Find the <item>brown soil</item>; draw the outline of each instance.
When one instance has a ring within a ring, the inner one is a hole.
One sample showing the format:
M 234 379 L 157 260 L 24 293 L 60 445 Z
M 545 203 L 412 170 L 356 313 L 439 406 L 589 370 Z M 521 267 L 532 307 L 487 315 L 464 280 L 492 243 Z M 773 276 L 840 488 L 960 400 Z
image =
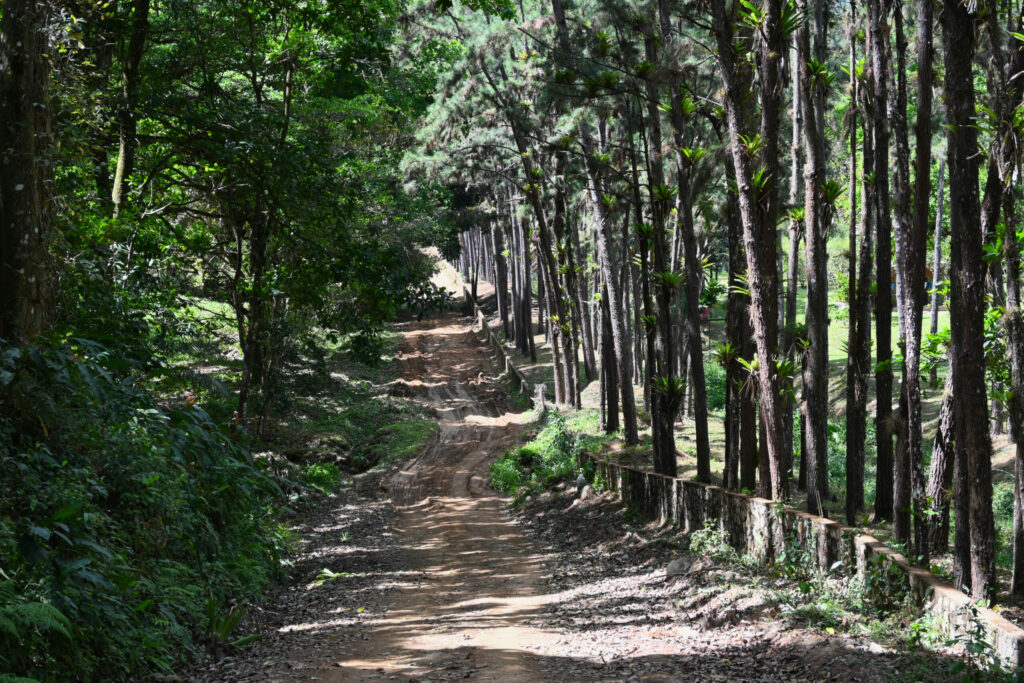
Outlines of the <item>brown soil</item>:
M 196 673 L 197 679 L 278 681 L 449 680 L 467 678 L 480 681 L 701 680 L 882 680 L 921 677 L 920 660 L 900 656 L 865 639 L 809 632 L 783 600 L 766 598 L 766 587 L 733 569 L 705 562 L 685 577 L 665 580 L 665 565 L 673 558 L 677 541 L 668 530 L 651 530 L 630 521 L 616 500 L 597 494 L 579 501 L 572 486 L 533 500 L 516 520 L 486 482 L 489 464 L 517 442 L 528 415 L 510 411 L 507 389 L 494 379 L 490 356 L 464 319 L 450 314 L 439 319 L 406 325 L 401 377 L 388 391 L 424 403 L 437 412 L 440 428 L 436 442 L 379 486 L 356 485 L 299 530 L 306 544 L 296 561 L 292 584 L 270 599 L 260 618 L 242 627 L 263 632 L 263 640 Z M 939 660 L 922 667 L 929 679 L 948 664 Z M 323 580 L 323 568 L 340 576 Z M 391 502 L 379 501 L 385 487 Z
M 400 508 L 393 521 L 401 547 L 399 563 L 406 568 L 408 580 L 394 589 L 386 615 L 368 628 L 368 639 L 345 644 L 331 654 L 329 666 L 318 675 L 324 681 L 354 681 L 380 677 L 423 678 L 472 676 L 478 680 L 526 681 L 540 676 L 531 652 L 550 639 L 550 634 L 530 624 L 543 608 L 544 587 L 540 556 L 508 516 L 504 502 L 486 484 L 489 465 L 516 441 L 523 415 L 507 412 L 504 388 L 488 382 L 489 362 L 486 352 L 463 321 L 448 316 L 433 328 L 424 323 L 405 333 L 406 350 L 400 357 L 405 383 L 423 392 L 423 398 L 438 412 L 440 429 L 438 441 L 393 477 L 388 488 L 391 500 Z

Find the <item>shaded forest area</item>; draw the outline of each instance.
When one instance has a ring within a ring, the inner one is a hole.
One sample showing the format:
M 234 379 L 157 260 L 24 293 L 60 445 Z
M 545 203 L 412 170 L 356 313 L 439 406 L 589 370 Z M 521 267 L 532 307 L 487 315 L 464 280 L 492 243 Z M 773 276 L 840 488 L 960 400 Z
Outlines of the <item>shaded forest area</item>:
M 951 574 L 957 586 L 979 599 L 1015 603 L 1024 585 L 1021 461 L 1013 456 L 1024 418 L 1018 224 L 1023 51 L 1019 13 L 1012 4 L 792 1 L 679 3 L 553 2 L 518 5 L 512 24 L 451 12 L 419 34 L 457 38 L 467 45 L 430 110 L 413 171 L 465 183 L 477 221 L 461 235 L 463 275 L 493 282 L 504 336 L 524 358 L 536 354 L 536 331 L 550 339 L 555 401 L 580 407 L 581 389 L 600 375 L 603 428 L 651 451 L 650 468 L 673 477 L 678 472 L 677 431 L 684 431 L 697 479 L 779 500 L 798 500 L 810 513 L 839 512 L 850 526 L 873 525 L 917 564 Z M 712 454 L 709 432 L 724 432 L 722 449 Z M 1005 469 L 994 497 L 993 455 Z M 709 417 L 709 391 L 726 396 Z M 538 325 L 527 314 L 533 303 L 542 311 Z M 995 454 L 992 439 L 1012 445 Z
M 1024 26 L 1013 2 L 775 0 L 472 2 L 175 0 L 5 0 L 0 12 L 0 669 L 41 680 L 138 678 L 179 669 L 186 661 L 245 644 L 232 636 L 246 599 L 286 572 L 291 541 L 286 522 L 348 470 L 366 469 L 393 450 L 409 453 L 431 433 L 415 410 L 370 391 L 385 380 L 375 366 L 392 348 L 385 324 L 401 312 L 418 316 L 449 303 L 431 282 L 433 247 L 472 280 L 493 282 L 505 339 L 524 357 L 536 358 L 539 333 L 549 337 L 556 402 L 581 408 L 588 383 L 599 380 L 602 424 L 666 475 L 679 472 L 678 432 L 691 429 L 695 477 L 822 512 L 841 508 L 849 525 L 882 527 L 920 565 L 946 562 L 958 586 L 978 599 L 1015 603 L 1024 588 L 1024 469 L 1014 447 L 996 496 L 993 444 L 1024 440 L 1024 324 L 1021 319 L 1018 211 Z M 338 461 L 309 455 L 330 436 Z
M 406 192 L 398 164 L 456 47 L 443 39 L 408 52 L 401 41 L 404 5 L 391 2 L 163 2 L 159 0 L 11 1 L 0 10 L 0 671 L 40 680 L 139 680 L 172 673 L 191 660 L 243 644 L 234 632 L 248 599 L 287 573 L 294 540 L 287 523 L 344 475 L 419 446 L 435 429 L 413 410 L 371 390 L 385 379 L 374 366 L 397 342 L 383 327 L 400 309 L 420 313 L 447 300 L 429 281 L 435 264 L 421 249 L 454 241 L 446 187 L 432 182 Z

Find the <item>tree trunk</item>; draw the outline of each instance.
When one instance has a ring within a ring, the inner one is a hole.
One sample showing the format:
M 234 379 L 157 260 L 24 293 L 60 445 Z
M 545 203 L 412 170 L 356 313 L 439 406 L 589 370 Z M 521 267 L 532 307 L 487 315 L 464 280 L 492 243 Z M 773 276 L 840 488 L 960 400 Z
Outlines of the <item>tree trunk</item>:
M 845 514 L 848 526 L 857 526 L 857 516 L 862 506 L 862 486 L 857 490 L 858 475 L 862 476 L 863 451 L 851 447 L 857 440 L 850 438 L 856 406 L 857 344 L 857 188 L 857 141 L 858 87 L 855 31 L 856 19 L 856 0 L 851 0 L 848 22 L 850 94 L 851 109 L 850 120 L 849 222 L 848 229 L 848 311 L 846 403 L 847 438 L 845 460 L 845 471 L 847 486 L 845 501 Z M 858 494 L 851 496 L 851 490 Z
M 14 344 L 45 331 L 52 299 L 48 245 L 53 239 L 54 228 L 50 192 L 53 166 L 50 162 L 52 125 L 49 87 L 50 83 L 49 4 L 24 0 L 7 0 L 0 13 L 0 151 L 0 271 L 0 338 Z
M 654 452 L 654 469 L 656 473 L 675 476 L 677 471 L 674 425 L 679 406 L 684 394 L 685 378 L 676 377 L 675 366 L 672 301 L 675 284 L 669 280 L 672 270 L 669 260 L 666 225 L 671 199 L 665 179 L 662 157 L 662 140 L 659 101 L 659 89 L 653 80 L 647 79 L 645 83 L 647 97 L 648 169 L 652 226 L 650 241 L 652 248 L 653 272 L 649 274 L 655 294 L 656 314 L 656 326 L 657 371 L 652 389 L 652 440 Z M 657 64 L 656 38 L 651 28 L 644 37 L 645 55 L 648 62 Z
M 781 6 L 778 0 L 768 0 L 765 8 L 764 43 L 759 45 L 758 61 L 763 95 L 761 137 L 765 147 L 763 155 L 764 165 L 757 177 L 753 172 L 750 158 L 740 141 L 748 98 L 742 89 L 733 36 L 734 21 L 727 13 L 724 0 L 713 0 L 712 10 L 722 78 L 725 89 L 725 110 L 730 138 L 734 141 L 729 147 L 735 169 L 738 199 L 743 230 L 752 307 L 753 328 L 758 357 L 758 373 L 760 404 L 766 427 L 767 452 L 771 473 L 771 482 L 762 482 L 762 492 L 782 501 L 788 496 L 788 482 L 784 466 L 787 459 L 782 450 L 783 413 L 780 386 L 775 360 L 778 356 L 776 247 L 775 230 L 775 188 L 777 164 L 778 116 L 778 63 L 782 53 L 781 28 Z
M 920 2 L 918 6 L 917 22 L 918 74 L 917 118 L 915 126 L 916 149 L 913 221 L 905 241 L 905 257 L 899 264 L 904 273 L 906 292 L 904 369 L 907 412 L 906 432 L 909 461 L 899 468 L 904 478 L 909 474 L 913 513 L 915 554 L 926 564 L 928 560 L 928 520 L 924 512 L 926 503 L 923 449 L 920 365 L 925 289 L 925 271 L 929 217 L 931 155 L 932 71 L 932 35 L 933 7 L 930 2 Z M 901 10 L 897 4 L 897 51 L 904 49 L 902 23 L 899 19 Z M 898 102 L 901 125 L 905 125 L 906 92 L 901 92 Z M 905 83 L 901 77 L 900 89 L 905 90 Z
M 848 377 L 847 438 L 847 457 L 852 469 L 847 471 L 846 494 L 849 508 L 863 510 L 865 503 L 865 462 L 864 453 L 866 442 L 868 387 L 868 378 L 871 366 L 871 332 L 872 312 L 870 287 L 872 282 L 873 229 L 875 214 L 875 186 L 862 176 L 862 202 L 860 219 L 855 304 L 850 311 L 851 325 L 856 327 L 854 342 L 849 351 L 852 376 Z M 863 88 L 858 87 L 863 115 L 861 123 L 863 143 L 863 169 L 874 169 L 874 147 L 871 129 L 873 99 Z
M 1024 320 L 1021 313 L 1020 252 L 1015 229 L 1006 229 L 1005 234 L 1005 266 L 1007 293 L 1007 345 L 1011 363 L 1011 376 L 1012 390 L 1009 405 L 1010 423 L 1015 444 L 1015 460 L 1013 570 L 1010 592 L 1014 595 L 1024 594 Z M 1016 191 L 1011 190 L 1006 202 L 1006 221 L 1009 226 L 1015 226 Z
M 802 24 L 796 34 L 800 55 L 800 85 L 804 124 L 804 147 L 806 156 L 804 220 L 806 228 L 807 292 L 807 328 L 809 341 L 807 371 L 805 375 L 803 405 L 806 417 L 806 434 L 807 481 L 808 511 L 812 514 L 823 514 L 822 504 L 827 497 L 827 479 L 828 457 L 827 443 L 828 409 L 828 317 L 826 232 L 828 225 L 824 195 L 825 171 L 819 137 L 816 97 L 812 100 L 813 78 L 810 67 L 810 38 L 808 25 Z M 808 11 L 807 0 L 801 0 L 798 6 L 804 13 Z M 815 0 L 817 15 L 817 6 L 824 0 Z
M 890 209 L 889 168 L 889 132 L 885 109 L 888 96 L 888 53 L 881 29 L 885 15 L 881 6 L 882 0 L 869 0 L 872 67 L 874 82 L 874 160 L 877 239 L 876 244 L 876 303 L 875 307 L 876 333 L 875 381 L 876 387 L 877 471 L 875 519 L 891 521 L 893 510 L 893 448 L 891 322 L 892 317 L 891 274 L 892 256 L 891 252 L 892 224 Z
M 671 107 L 671 114 L 677 159 L 678 232 L 681 236 L 685 273 L 685 312 L 683 323 L 690 372 L 688 390 L 692 394 L 696 444 L 697 468 L 697 481 L 711 483 L 711 460 L 708 427 L 707 396 L 702 339 L 700 327 L 700 293 L 703 270 L 697 255 L 697 240 L 694 228 L 692 202 L 690 194 L 690 180 L 693 168 L 684 148 L 684 135 L 686 122 L 680 85 L 677 79 L 672 79 L 669 86 Z M 659 0 L 659 9 L 662 40 L 667 43 L 671 37 L 670 11 L 667 0 Z
M 601 335 L 602 361 L 601 374 L 605 386 L 604 401 L 606 408 L 606 415 L 603 425 L 605 433 L 613 433 L 619 429 L 618 385 L 618 370 L 619 360 L 615 351 L 614 342 L 614 333 L 609 303 L 611 299 L 606 285 L 604 285 L 600 303 L 601 309 L 602 331 Z
M 952 373 L 949 373 L 945 381 L 945 387 L 939 415 L 939 421 L 932 447 L 927 495 L 931 502 L 931 517 L 933 521 L 929 526 L 929 544 L 931 553 L 938 554 L 944 553 L 948 547 L 950 512 L 950 501 L 952 497 L 952 487 L 954 456 L 952 444 L 953 436 L 953 416 Z
M 956 497 L 969 503 L 969 518 L 957 517 L 957 530 L 969 528 L 969 552 L 965 557 L 964 548 L 958 548 L 958 586 L 970 586 L 972 595 L 979 599 L 993 597 L 996 590 L 991 470 L 991 444 L 989 439 L 984 354 L 985 273 L 982 246 L 984 236 L 978 221 L 979 216 L 977 135 L 972 68 L 976 44 L 977 17 L 969 12 L 970 8 L 954 0 L 945 0 L 943 13 L 945 52 L 947 120 L 950 127 L 948 148 L 950 172 L 951 218 L 951 317 L 958 322 L 952 326 L 952 357 L 955 435 L 959 455 Z
M 933 336 L 938 333 L 939 305 L 939 283 L 943 281 L 941 276 L 942 242 L 942 223 L 943 219 L 946 161 L 944 157 L 940 159 L 938 179 L 938 191 L 937 195 L 934 246 L 934 257 L 933 266 L 930 332 Z M 938 386 L 937 371 L 937 366 L 932 368 L 930 382 L 933 388 Z
M 495 274 L 494 281 L 499 319 L 501 320 L 503 335 L 503 339 L 508 340 L 510 336 L 509 307 L 508 294 L 508 270 L 506 261 L 503 229 L 497 221 L 492 221 L 490 227 L 491 246 L 492 250 Z
M 612 238 L 610 220 L 605 202 L 601 174 L 595 155 L 599 150 L 593 148 L 593 138 L 586 123 L 581 127 L 588 186 L 588 193 L 596 223 L 596 238 L 599 259 L 607 295 L 618 375 L 619 387 L 621 393 L 624 428 L 627 445 L 638 444 L 638 430 L 632 380 L 630 376 L 630 358 L 628 350 L 628 340 L 624 320 L 626 312 L 622 310 L 611 252 Z
M 138 97 L 139 71 L 144 53 L 149 27 L 150 0 L 133 0 L 132 29 L 124 62 L 122 98 L 118 114 L 119 134 L 119 150 L 112 190 L 112 198 L 115 216 L 119 214 L 123 205 L 127 182 L 134 169 L 137 142 L 136 138 L 137 132 L 136 106 Z

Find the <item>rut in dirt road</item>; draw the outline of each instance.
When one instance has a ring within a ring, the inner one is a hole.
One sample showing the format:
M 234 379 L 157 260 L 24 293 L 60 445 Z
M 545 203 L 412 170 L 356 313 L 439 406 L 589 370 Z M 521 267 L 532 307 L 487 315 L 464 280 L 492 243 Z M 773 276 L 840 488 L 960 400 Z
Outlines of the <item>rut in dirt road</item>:
M 367 640 L 348 643 L 318 677 L 332 682 L 398 676 L 404 679 L 470 677 L 479 680 L 532 680 L 543 676 L 536 666 L 537 649 L 553 639 L 552 634 L 531 625 L 531 620 L 542 616 L 544 588 L 541 556 L 510 518 L 503 502 L 486 484 L 489 465 L 516 441 L 524 415 L 509 412 L 504 387 L 492 386 L 487 377 L 493 372 L 485 349 L 463 321 L 452 316 L 406 331 L 404 352 L 398 357 L 404 371 L 397 392 L 422 401 L 438 413 L 440 430 L 435 442 L 393 478 L 388 489 L 393 502 L 402 507 L 393 519 L 399 546 L 399 561 L 411 578 L 392 592 L 385 617 L 368 626 Z

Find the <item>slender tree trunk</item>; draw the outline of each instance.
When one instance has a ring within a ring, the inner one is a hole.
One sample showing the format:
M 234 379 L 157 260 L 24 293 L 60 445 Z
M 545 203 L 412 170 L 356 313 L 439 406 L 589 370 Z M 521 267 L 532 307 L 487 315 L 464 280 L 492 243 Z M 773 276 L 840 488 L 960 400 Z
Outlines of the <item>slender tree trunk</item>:
M 862 510 L 865 504 L 865 460 L 864 455 L 867 431 L 868 378 L 871 366 L 871 333 L 872 311 L 871 298 L 873 239 L 873 229 L 875 214 L 875 186 L 862 176 L 862 201 L 857 259 L 858 271 L 856 282 L 856 305 L 850 310 L 851 326 L 856 325 L 855 342 L 849 351 L 852 361 L 852 402 L 847 409 L 847 453 L 852 454 L 852 472 L 848 472 L 846 494 L 849 507 Z M 864 113 L 861 124 L 863 143 L 863 169 L 874 169 L 874 148 L 871 121 L 872 98 L 858 86 L 862 94 L 861 103 Z
M 132 29 L 124 62 L 122 99 L 118 114 L 119 132 L 119 151 L 113 184 L 112 195 L 115 215 L 119 214 L 123 205 L 127 182 L 134 169 L 137 140 L 137 127 L 136 108 L 138 96 L 139 73 L 149 29 L 150 0 L 133 0 Z
M 727 345 L 724 353 L 727 390 L 726 419 L 727 442 L 726 446 L 727 486 L 737 489 L 755 490 L 756 484 L 756 452 L 753 402 L 749 392 L 740 388 L 745 383 L 744 370 L 738 359 L 751 360 L 753 355 L 748 332 L 748 315 L 749 297 L 744 294 L 745 286 L 742 281 L 746 263 L 742 242 L 742 227 L 735 193 L 730 193 L 726 196 L 728 257 L 726 324 Z M 735 176 L 734 165 L 729 157 L 726 161 L 726 177 L 731 182 Z
M 799 247 L 803 222 L 791 219 L 788 223 L 789 228 L 788 233 L 787 268 L 783 343 L 785 356 L 791 363 L 795 361 L 796 327 L 796 316 L 799 270 Z M 791 53 L 792 94 L 791 172 L 789 194 L 789 205 L 796 207 L 801 197 L 801 179 L 803 171 L 802 141 L 802 111 L 800 83 L 799 50 L 795 37 Z M 784 449 L 790 459 L 790 470 L 795 452 L 793 437 L 795 400 L 787 400 L 784 417 Z M 791 378 L 786 384 L 787 393 L 791 395 L 795 392 L 795 383 Z
M 1020 249 L 1014 229 L 1006 229 L 1005 234 L 1005 253 L 1007 296 L 1007 317 L 1008 349 L 1011 361 L 1011 374 L 1012 390 L 1009 408 L 1012 433 L 1015 445 L 1015 459 L 1013 571 L 1010 592 L 1015 595 L 1024 594 L 1024 321 L 1021 310 L 1020 261 Z M 1006 202 L 1006 221 L 1009 226 L 1015 226 L 1016 192 L 1011 190 Z
M 577 222 L 573 221 L 569 228 L 569 244 L 565 246 L 570 252 L 571 285 L 570 292 L 573 297 L 574 318 L 577 322 L 583 350 L 583 358 L 584 374 L 588 383 L 596 379 L 597 374 L 595 359 L 595 346 L 590 314 L 588 313 L 589 299 L 586 294 L 587 288 L 585 275 L 577 274 L 578 264 L 586 261 L 580 247 Z
M 846 397 L 847 438 L 845 460 L 845 470 L 847 486 L 845 501 L 845 512 L 847 524 L 856 527 L 858 514 L 862 506 L 863 486 L 857 491 L 858 476 L 862 477 L 863 463 L 863 451 L 854 447 L 856 439 L 850 439 L 850 433 L 854 428 L 853 417 L 856 410 L 857 340 L 857 185 L 857 155 L 858 89 L 855 29 L 856 21 L 856 0 L 851 0 L 848 22 L 850 94 L 851 109 L 850 118 L 850 145 L 848 250 L 848 317 Z
M 925 271 L 929 217 L 931 154 L 932 66 L 932 38 L 933 4 L 921 1 L 918 5 L 917 23 L 918 27 L 917 46 L 918 75 L 917 118 L 915 126 L 916 149 L 913 221 L 905 243 L 905 257 L 899 265 L 905 270 L 906 295 L 904 368 L 907 411 L 906 433 L 909 462 L 900 470 L 909 475 L 913 510 L 915 554 L 928 564 L 928 519 L 924 513 L 926 501 L 923 449 L 920 365 L 925 289 Z M 901 95 L 897 106 L 902 109 L 900 120 L 905 126 L 905 83 L 901 77 Z M 897 50 L 904 46 L 902 22 L 897 21 Z M 902 10 L 897 6 L 897 18 Z
M 498 221 L 491 221 L 490 228 L 491 245 L 494 261 L 496 299 L 499 317 L 502 325 L 503 338 L 506 340 L 510 338 L 509 305 L 508 296 L 508 270 L 506 262 L 503 229 Z
M 817 102 L 812 98 L 813 78 L 810 67 L 810 39 L 808 27 L 804 23 L 796 32 L 800 56 L 800 85 L 804 124 L 804 146 L 806 155 L 804 220 L 806 228 L 807 290 L 807 326 L 810 345 L 807 351 L 808 362 L 804 385 L 805 391 L 803 403 L 806 419 L 807 434 L 805 438 L 808 473 L 807 478 L 808 511 L 812 514 L 823 514 L 823 501 L 827 498 L 827 473 L 828 461 L 827 438 L 828 408 L 828 332 L 826 232 L 828 225 L 824 195 L 825 175 L 824 161 L 819 143 L 818 117 L 815 109 Z M 801 0 L 798 6 L 804 13 L 808 11 L 807 0 Z M 815 0 L 817 15 L 817 6 L 824 0 Z
M 628 350 L 628 340 L 624 319 L 626 312 L 622 310 L 612 258 L 612 238 L 610 220 L 604 196 L 601 174 L 595 155 L 599 150 L 592 147 L 593 140 L 586 123 L 581 128 L 588 185 L 588 192 L 596 225 L 596 237 L 599 259 L 607 295 L 618 374 L 619 388 L 621 392 L 624 430 L 627 444 L 632 445 L 638 443 L 638 430 L 632 380 L 630 376 L 630 358 Z
M 957 530 L 969 528 L 969 553 L 957 547 L 957 584 L 962 586 L 970 585 L 972 595 L 978 598 L 991 598 L 995 590 L 994 526 L 992 509 L 991 446 L 989 438 L 985 378 L 984 337 L 985 285 L 982 243 L 984 237 L 977 219 L 979 215 L 977 135 L 972 67 L 975 53 L 977 16 L 970 13 L 970 8 L 954 0 L 945 0 L 943 15 L 945 52 L 947 120 L 950 126 L 948 152 L 949 156 L 951 207 L 951 316 L 958 323 L 952 326 L 951 343 L 953 379 L 954 424 L 958 454 L 956 498 L 968 501 L 969 511 L 967 518 L 957 515 Z
M 933 336 L 938 333 L 939 306 L 939 283 L 943 281 L 941 276 L 942 268 L 942 227 L 944 204 L 944 183 L 946 167 L 946 159 L 941 157 L 938 178 L 938 191 L 937 195 L 934 246 L 934 255 L 932 279 L 932 287 L 930 332 Z M 933 387 L 938 386 L 937 366 L 932 368 L 930 382 Z
M 677 235 L 681 236 L 685 273 L 685 312 L 683 323 L 690 372 L 688 390 L 692 393 L 697 457 L 697 482 L 711 482 L 711 462 L 708 426 L 707 398 L 702 339 L 700 327 L 700 293 L 703 270 L 697 256 L 697 241 L 693 220 L 692 200 L 690 195 L 691 161 L 686 152 L 684 144 L 686 120 L 680 88 L 676 78 L 670 84 L 671 115 L 677 158 L 677 180 L 678 216 Z M 662 40 L 667 44 L 671 37 L 671 24 L 668 0 L 659 0 L 659 10 Z
M 948 546 L 950 522 L 950 503 L 952 496 L 952 483 L 954 470 L 953 429 L 952 373 L 950 371 L 945 381 L 945 387 L 939 415 L 939 421 L 932 447 L 927 495 L 931 502 L 931 517 L 933 521 L 929 526 L 929 545 L 931 553 L 938 554 L 944 553 Z
M 668 279 L 672 272 L 669 256 L 666 225 L 671 199 L 665 180 L 662 156 L 662 140 L 659 101 L 659 89 L 653 80 L 647 79 L 645 83 L 647 97 L 648 159 L 648 174 L 650 182 L 652 229 L 650 237 L 654 269 L 650 276 L 655 294 L 656 322 L 657 374 L 653 390 L 655 397 L 652 415 L 652 439 L 654 450 L 654 470 L 658 473 L 675 477 L 677 470 L 674 424 L 684 392 L 685 378 L 677 377 L 675 367 L 672 302 L 675 285 Z M 655 32 L 651 28 L 644 39 L 646 60 L 654 65 L 658 60 Z
M 892 226 L 889 180 L 889 131 L 885 109 L 888 96 L 888 53 L 881 29 L 885 15 L 881 0 L 869 0 L 872 67 L 874 82 L 875 191 L 877 236 L 876 243 L 876 345 L 875 383 L 876 387 L 877 471 L 875 513 L 876 520 L 891 520 L 893 511 L 893 447 L 891 322 L 892 318 L 891 274 L 892 258 L 891 250 Z
M 618 368 L 619 362 L 614 346 L 614 333 L 609 303 L 611 299 L 608 288 L 604 286 L 601 298 L 602 340 L 602 378 L 605 384 L 605 391 L 604 396 L 606 407 L 606 417 L 603 425 L 605 433 L 613 433 L 619 429 L 618 385 L 620 373 Z
M 776 247 L 775 230 L 775 188 L 777 164 L 778 120 L 778 63 L 781 58 L 781 6 L 779 0 L 768 0 L 765 7 L 764 44 L 760 46 L 758 61 L 762 87 L 762 113 L 761 138 L 765 145 L 761 173 L 755 176 L 747 153 L 740 141 L 747 99 L 740 87 L 740 77 L 732 32 L 735 23 L 727 13 L 724 0 L 713 0 L 712 10 L 722 78 L 725 89 L 725 110 L 731 144 L 730 151 L 735 168 L 752 303 L 753 330 L 758 354 L 758 374 L 761 409 L 766 427 L 767 451 L 771 472 L 771 482 L 762 482 L 762 491 L 781 501 L 788 495 L 788 481 L 783 467 L 787 459 L 782 450 L 783 411 L 779 380 L 775 361 L 778 356 Z
M 893 510 L 892 514 L 894 535 L 897 541 L 911 547 L 911 488 L 912 452 L 910 446 L 910 401 L 907 395 L 909 379 L 908 361 L 915 352 L 909 348 L 910 336 L 908 327 L 913 305 L 910 299 L 908 276 L 912 267 L 907 265 L 909 232 L 912 228 L 913 216 L 911 212 L 909 193 L 909 149 L 906 105 L 907 101 L 905 67 L 906 40 L 903 29 L 903 12 L 901 3 L 893 3 L 893 28 L 896 44 L 893 54 L 895 59 L 894 88 L 888 100 L 889 118 L 892 123 L 892 136 L 896 153 L 893 180 L 893 200 L 896 285 L 896 297 L 899 339 L 906 345 L 902 367 L 898 417 L 894 421 L 896 444 L 894 467 Z M 920 394 L 918 389 L 918 427 L 920 423 Z M 916 442 L 920 445 L 920 428 Z

